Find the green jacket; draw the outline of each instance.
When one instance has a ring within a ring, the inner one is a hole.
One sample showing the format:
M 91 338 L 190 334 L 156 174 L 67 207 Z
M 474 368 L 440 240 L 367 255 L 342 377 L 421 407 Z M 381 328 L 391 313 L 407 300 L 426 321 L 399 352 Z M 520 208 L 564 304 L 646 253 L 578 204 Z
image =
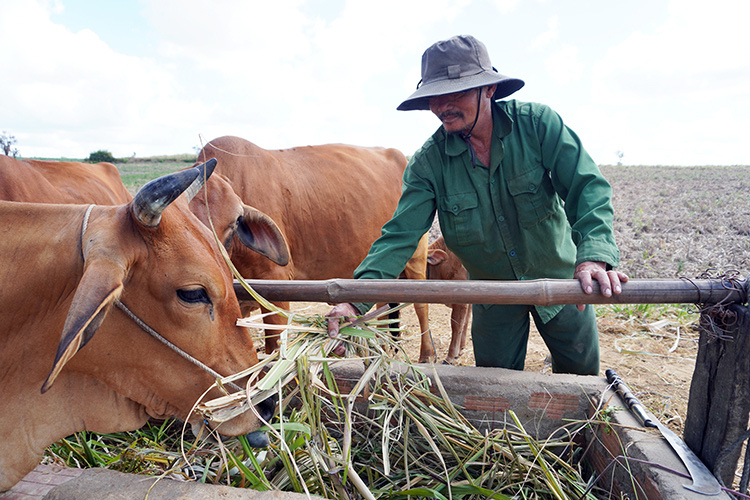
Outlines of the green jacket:
M 354 274 L 355 278 L 395 279 L 399 275 L 414 252 L 420 238 L 431 227 L 436 211 L 446 244 L 466 267 L 470 279 L 489 280 L 529 280 L 543 278 L 571 279 L 578 263 L 586 261 L 602 261 L 614 268 L 620 262 L 613 232 L 613 212 L 610 186 L 573 131 L 566 127 L 559 115 L 545 105 L 511 100 L 495 102 L 493 108 L 493 135 L 489 168 L 479 163 L 472 167 L 468 146 L 459 136 L 446 134 L 441 126 L 412 157 L 404 173 L 402 194 L 393 217 L 384 225 L 380 236 Z M 538 306 L 537 310 L 544 322 L 555 316 L 563 306 Z M 364 314 L 373 304 L 355 304 Z

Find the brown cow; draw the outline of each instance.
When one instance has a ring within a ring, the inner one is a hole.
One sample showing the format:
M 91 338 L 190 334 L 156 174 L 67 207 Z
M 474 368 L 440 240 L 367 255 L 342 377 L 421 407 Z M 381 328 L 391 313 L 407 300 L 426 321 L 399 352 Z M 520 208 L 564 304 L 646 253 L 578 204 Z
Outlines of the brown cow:
M 104 205 L 114 205 L 127 203 L 132 197 L 121 181 L 117 168 L 112 163 L 102 163 L 92 164 L 76 162 L 64 162 L 37 160 L 20 160 L 0 155 L 0 200 L 48 203 L 92 203 Z
M 8 489 L 35 467 L 48 444 L 81 430 L 103 433 L 138 429 L 150 418 L 178 417 L 193 423 L 202 420 L 190 410 L 218 375 L 231 375 L 258 362 L 249 331 L 235 325 L 241 314 L 231 275 L 210 231 L 189 211 L 183 191 L 200 187 L 203 167 L 162 177 L 144 186 L 130 203 L 112 206 L 59 205 L 0 201 L 0 317 L 0 399 L 4 408 L 0 420 L 0 492 Z M 260 423 L 251 411 L 220 425 L 222 435 L 240 435 L 257 429 Z M 146 324 L 206 367 L 199 367 L 165 345 L 125 313 L 126 307 Z M 270 416 L 269 407 L 261 408 L 261 415 Z M 211 398 L 221 395 L 214 389 L 207 396 Z M 243 207 L 235 206 L 239 217 Z
M 277 223 L 289 245 L 290 261 L 286 266 L 275 265 L 237 245 L 233 248 L 232 261 L 244 278 L 319 280 L 337 278 L 351 278 L 354 270 L 366 255 L 373 241 L 379 236 L 382 225 L 393 215 L 401 190 L 402 177 L 406 164 L 405 156 L 395 149 L 369 148 L 337 144 L 301 147 L 283 150 L 265 150 L 239 137 L 225 136 L 209 142 L 199 154 L 198 159 L 218 158 L 217 172 L 224 174 L 242 200 L 267 214 Z M 422 334 L 419 362 L 426 362 L 435 358 L 429 331 L 427 304 L 415 304 Z M 425 235 L 405 270 L 406 278 L 426 280 L 427 235 Z M 269 335 L 266 340 L 266 352 L 272 352 L 277 346 L 278 337 Z M 266 317 L 266 323 L 281 325 L 286 321 L 276 314 Z M 248 314 L 257 304 L 243 303 L 243 313 Z M 289 303 L 277 303 L 283 309 L 289 309 Z
M 428 279 L 443 280 L 467 280 L 467 271 L 455 255 L 446 247 L 443 237 L 441 236 L 429 245 L 427 275 Z M 448 364 L 454 364 L 467 342 L 467 332 L 471 314 L 471 304 L 446 304 L 451 310 L 451 340 L 447 356 L 443 363 Z
M 64 162 L 40 160 L 19 160 L 0 155 L 0 200 L 44 203 L 90 203 L 106 205 L 117 205 L 129 202 L 133 197 L 122 182 L 117 168 L 111 163 L 92 164 L 77 162 Z M 222 240 L 227 246 L 235 233 L 240 241 L 252 251 L 260 253 L 279 265 L 285 265 L 288 261 L 288 247 L 276 224 L 265 214 L 252 207 L 244 205 L 228 184 L 219 174 L 207 177 L 207 188 L 201 189 L 190 205 L 191 211 L 195 211 L 201 221 L 209 225 L 204 208 L 204 191 L 210 190 L 212 194 L 211 200 L 218 223 L 214 225 Z M 241 215 L 236 212 L 238 205 L 243 207 Z

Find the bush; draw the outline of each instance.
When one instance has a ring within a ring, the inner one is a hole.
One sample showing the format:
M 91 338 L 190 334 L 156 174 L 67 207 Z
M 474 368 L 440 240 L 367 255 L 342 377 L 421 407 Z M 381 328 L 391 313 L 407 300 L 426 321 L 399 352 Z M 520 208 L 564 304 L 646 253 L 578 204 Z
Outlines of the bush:
M 105 150 L 100 150 L 91 153 L 87 160 L 89 162 L 94 163 L 103 162 L 107 162 L 114 163 L 116 160 L 110 152 Z

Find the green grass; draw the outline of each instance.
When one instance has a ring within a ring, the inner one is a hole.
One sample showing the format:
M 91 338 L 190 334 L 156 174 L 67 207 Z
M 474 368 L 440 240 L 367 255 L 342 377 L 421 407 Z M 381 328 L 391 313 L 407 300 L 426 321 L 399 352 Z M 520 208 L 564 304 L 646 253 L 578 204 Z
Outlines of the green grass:
M 389 328 L 379 328 L 383 321 L 345 325 L 340 332 L 352 359 L 361 359 L 367 368 L 351 388 L 341 392 L 328 363 L 338 358 L 328 356 L 333 347 L 322 317 L 295 315 L 290 319 L 287 352 L 288 368 L 281 374 L 274 372 L 281 363 L 278 352 L 261 362 L 275 365 L 258 384 L 240 394 L 246 402 L 264 398 L 266 379 L 272 378 L 273 392 L 280 392 L 280 410 L 267 429 L 270 444 L 262 449 L 251 449 L 246 437 L 230 438 L 217 443 L 190 440 L 181 443 L 182 427 L 177 421 L 159 426 L 151 424 L 136 432 L 103 435 L 81 432 L 52 445 L 47 453 L 57 461 L 80 467 L 103 467 L 152 476 L 166 474 L 186 475 L 190 471 L 198 481 L 259 490 L 276 490 L 310 494 L 328 498 L 463 498 L 528 499 L 595 498 L 590 490 L 589 472 L 584 471 L 579 437 L 594 421 L 569 422 L 544 441 L 538 441 L 525 430 L 521 420 L 509 409 L 506 425 L 489 431 L 480 431 L 457 410 L 438 377 L 431 381 L 421 369 L 406 359 L 393 340 Z M 196 406 L 203 417 L 220 421 L 230 416 L 220 409 L 233 410 L 234 403 L 219 399 Z M 236 377 L 247 376 L 259 366 L 216 382 L 222 386 Z M 243 327 L 261 320 L 257 317 L 243 320 Z
M 695 305 L 691 304 L 650 304 L 616 304 L 600 305 L 596 307 L 597 317 L 607 318 L 632 323 L 645 324 L 660 319 L 671 319 L 685 326 L 692 324 L 697 324 L 699 314 Z
M 166 155 L 138 158 L 118 158 L 115 163 L 123 183 L 130 192 L 134 194 L 146 183 L 156 178 L 191 166 L 195 163 L 196 155 L 192 154 L 181 154 L 177 155 Z M 48 158 L 36 157 L 32 159 L 44 160 L 85 162 L 87 159 L 75 158 Z
M 126 159 L 116 164 L 124 185 L 131 193 L 135 193 L 138 189 L 151 180 L 166 174 L 187 168 L 193 165 L 195 161 L 195 155 L 171 155 L 167 156 L 159 156 L 144 158 L 136 158 Z

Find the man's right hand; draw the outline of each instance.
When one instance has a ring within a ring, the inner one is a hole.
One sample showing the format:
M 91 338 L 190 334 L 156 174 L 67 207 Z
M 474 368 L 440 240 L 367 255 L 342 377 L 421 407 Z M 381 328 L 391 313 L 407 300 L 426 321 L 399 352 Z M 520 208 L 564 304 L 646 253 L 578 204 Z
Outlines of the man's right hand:
M 326 314 L 328 331 L 329 337 L 336 337 L 339 332 L 340 324 L 344 321 L 351 321 L 361 314 L 359 310 L 350 303 L 340 303 L 333 307 L 330 312 Z
M 361 314 L 359 312 L 351 303 L 342 303 L 335 305 L 327 315 L 326 313 L 328 331 L 329 337 L 333 338 L 338 337 L 340 325 L 342 321 L 351 321 Z M 346 348 L 344 342 L 340 342 L 333 350 L 332 353 L 338 356 L 345 356 L 346 352 Z

